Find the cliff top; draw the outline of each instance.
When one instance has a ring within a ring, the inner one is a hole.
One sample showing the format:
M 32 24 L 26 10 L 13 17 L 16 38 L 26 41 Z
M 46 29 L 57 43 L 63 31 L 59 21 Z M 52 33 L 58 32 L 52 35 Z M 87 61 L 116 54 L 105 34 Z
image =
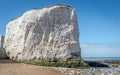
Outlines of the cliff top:
M 69 5 L 57 4 L 50 6 L 43 7 L 45 8 L 58 7 L 65 7 L 73 9 L 73 7 Z M 38 9 L 39 10 L 41 8 L 31 8 L 34 9 Z
M 47 8 L 51 9 L 58 8 L 66 8 L 72 11 L 73 10 L 75 9 L 71 6 L 69 5 L 58 4 L 56 4 L 54 5 L 41 8 L 31 8 L 33 9 L 26 11 L 28 12 L 34 10 L 41 10 Z M 24 15 L 22 15 L 16 18 L 10 20 L 12 21 L 15 20 L 20 17 Z

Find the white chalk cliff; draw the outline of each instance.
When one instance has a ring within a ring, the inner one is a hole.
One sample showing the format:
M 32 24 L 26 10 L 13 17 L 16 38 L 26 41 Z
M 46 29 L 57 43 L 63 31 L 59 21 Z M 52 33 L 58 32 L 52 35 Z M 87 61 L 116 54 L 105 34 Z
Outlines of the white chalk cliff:
M 2 57 L 2 59 L 7 57 L 6 54 L 6 53 L 3 47 L 4 41 L 4 36 L 0 35 L 0 60 Z
M 62 60 L 70 58 L 79 58 L 80 56 L 79 36 L 79 34 L 77 18 L 75 11 L 72 7 L 68 6 L 60 5 L 54 5 L 56 6 L 46 7 L 42 9 L 33 9 L 26 12 L 20 17 L 9 22 L 7 26 L 6 32 L 5 39 L 4 47 L 8 56 L 12 59 L 21 60 L 30 60 L 34 59 L 39 60 L 57 60 L 62 59 Z

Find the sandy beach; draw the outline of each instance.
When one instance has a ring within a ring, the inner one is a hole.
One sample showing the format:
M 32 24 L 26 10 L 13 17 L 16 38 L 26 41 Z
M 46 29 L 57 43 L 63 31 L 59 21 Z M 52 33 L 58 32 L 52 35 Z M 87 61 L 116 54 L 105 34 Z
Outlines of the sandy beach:
M 13 61 L 7 60 L 0 60 L 0 75 L 63 75 L 61 72 L 49 67 L 45 67 L 33 65 L 25 64 L 21 63 L 17 63 Z

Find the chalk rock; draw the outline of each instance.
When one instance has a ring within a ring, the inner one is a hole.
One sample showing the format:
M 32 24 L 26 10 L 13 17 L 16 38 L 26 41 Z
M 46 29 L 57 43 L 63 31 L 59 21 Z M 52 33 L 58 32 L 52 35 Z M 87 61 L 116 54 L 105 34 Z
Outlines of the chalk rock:
M 4 47 L 8 56 L 12 59 L 21 60 L 33 60 L 31 59 L 40 60 L 57 60 L 61 59 L 63 60 L 71 58 L 79 58 L 80 56 L 79 36 L 79 34 L 77 18 L 75 11 L 72 7 L 68 6 L 60 5 L 54 5 L 56 6 L 46 7 L 42 9 L 33 9 L 26 12 L 20 17 L 11 21 L 8 23 L 5 38 L 5 42 Z
M 2 58 L 6 58 L 6 54 L 4 48 L 3 49 L 4 40 L 4 36 L 0 35 L 0 60 Z

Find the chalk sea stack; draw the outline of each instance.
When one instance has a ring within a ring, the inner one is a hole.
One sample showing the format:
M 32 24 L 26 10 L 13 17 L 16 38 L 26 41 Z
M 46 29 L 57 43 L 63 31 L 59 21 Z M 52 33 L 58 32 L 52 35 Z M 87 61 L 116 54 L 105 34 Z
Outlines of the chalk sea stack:
M 8 56 L 10 59 L 21 60 L 64 60 L 72 58 L 79 58 L 81 57 L 80 52 L 79 38 L 79 34 L 77 18 L 75 11 L 71 6 L 59 5 L 54 5 L 54 6 L 42 8 L 43 9 L 32 9 L 26 12 L 21 16 L 9 22 L 6 29 L 6 33 L 5 38 L 4 47 Z
M 6 54 L 4 47 L 3 49 L 4 40 L 4 36 L 0 35 L 0 59 L 6 58 L 7 57 Z

